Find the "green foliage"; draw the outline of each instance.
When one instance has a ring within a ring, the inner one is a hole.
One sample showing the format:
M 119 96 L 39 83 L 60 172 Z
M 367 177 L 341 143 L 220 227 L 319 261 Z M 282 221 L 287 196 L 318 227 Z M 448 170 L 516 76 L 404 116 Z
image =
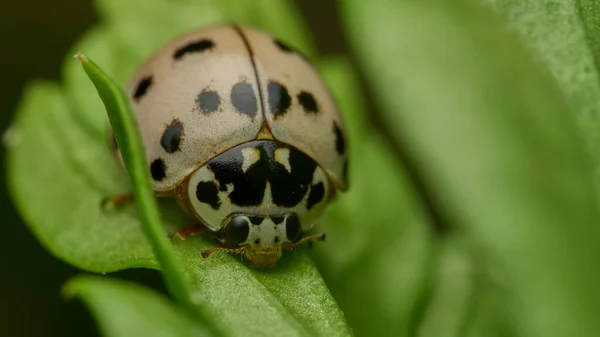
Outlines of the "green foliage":
M 407 175 L 394 157 L 394 153 L 378 134 L 369 132 L 367 117 L 364 113 L 365 105 L 354 84 L 357 80 L 349 62 L 338 59 L 321 61 L 321 72 L 332 88 L 349 127 L 350 135 L 350 158 L 357 158 L 352 162 L 349 179 L 351 186 L 348 192 L 341 196 L 340 201 L 330 206 L 321 226 L 328 235 L 326 244 L 315 247 L 322 273 L 357 335 L 385 336 L 394 330 L 400 337 L 408 333 L 411 317 L 421 294 L 427 270 L 427 255 L 431 245 L 428 219 L 423 215 L 422 208 L 418 203 Z
M 582 26 L 585 30 L 585 35 L 587 42 L 587 44 L 592 54 L 596 68 L 596 72 L 600 64 L 600 3 L 593 0 L 578 0 L 576 3 L 578 10 L 579 18 L 582 22 L 577 26 Z
M 94 63 L 81 54 L 75 56 L 81 61 L 83 68 L 93 83 L 106 108 L 112 129 L 130 179 L 133 185 L 134 199 L 145 235 L 152 247 L 153 253 L 163 272 L 164 278 L 172 294 L 189 312 L 192 317 L 198 316 L 201 321 L 205 315 L 197 315 L 197 311 L 191 302 L 191 294 L 188 280 L 174 253 L 169 241 L 164 234 L 164 230 L 161 224 L 155 194 L 150 184 L 151 178 L 146 165 L 147 161 L 140 132 L 133 112 L 129 105 L 128 98 L 121 88 L 105 73 Z
M 138 267 L 161 269 L 176 305 L 142 287 L 102 278 L 76 278 L 66 286 L 67 293 L 78 295 L 89 305 L 105 335 L 205 335 L 211 333 L 227 335 L 414 336 L 600 336 L 600 325 L 594 315 L 600 311 L 600 278 L 594 258 L 600 255 L 597 202 L 600 155 L 599 121 L 600 5 L 593 0 L 425 0 L 339 0 L 344 32 L 380 114 L 381 129 L 373 127 L 355 69 L 346 57 L 318 57 L 304 21 L 292 2 L 277 0 L 163 0 L 141 1 L 96 0 L 102 23 L 88 31 L 71 51 L 87 55 L 121 86 L 145 57 L 175 35 L 201 26 L 232 21 L 254 25 L 274 34 L 312 58 L 332 90 L 347 123 L 350 155 L 350 191 L 339 195 L 318 226 L 329 238 L 309 254 L 304 250 L 286 254 L 274 270 L 252 270 L 235 257 L 218 253 L 205 260 L 198 252 L 215 245 L 209 235 L 168 243 L 160 234 L 191 222 L 172 201 L 159 200 L 159 214 L 154 216 L 152 197 L 137 212 L 134 205 L 107 212 L 99 208 L 102 198 L 143 186 L 143 166 L 128 165 L 139 177 L 133 186 L 109 149 L 107 112 L 92 82 L 70 56 L 65 61 L 62 85 L 36 81 L 26 90 L 13 125 L 13 141 L 8 153 L 9 184 L 16 203 L 32 231 L 52 254 L 84 270 L 103 273 Z M 112 88 L 104 100 L 118 99 L 122 93 L 105 78 L 98 89 Z M 121 147 L 136 134 L 116 132 Z M 183 315 L 187 301 L 198 317 Z M 143 227 L 141 219 L 148 218 L 155 226 Z M 114 111 L 126 113 L 128 109 L 121 103 Z M 129 155 L 140 156 L 139 149 L 131 148 Z M 146 239 L 143 228 L 155 228 Z
M 471 1 L 380 1 L 346 1 L 343 7 L 351 40 L 392 138 L 399 151 L 406 153 L 409 163 L 417 169 L 424 184 L 424 191 L 433 197 L 433 205 L 448 227 L 468 237 L 477 256 L 474 262 L 481 272 L 491 273 L 499 279 L 483 278 L 482 284 L 501 287 L 506 296 L 503 306 L 508 313 L 506 323 L 514 327 L 516 334 L 526 336 L 595 336 L 600 332 L 600 324 L 593 318 L 600 309 L 600 292 L 596 286 L 600 281 L 596 258 L 600 253 L 597 241 L 600 236 L 593 184 L 593 166 L 566 99 L 551 77 L 534 62 L 514 36 L 506 32 L 501 21 Z M 378 17 L 379 25 L 368 24 Z M 393 35 L 395 43 L 388 43 Z
M 600 127 L 600 85 L 597 67 L 600 60 L 600 27 L 597 23 L 600 18 L 599 11 L 600 5 L 597 1 L 575 0 L 564 1 L 550 0 L 524 0 L 520 1 L 508 0 L 484 0 L 492 8 L 507 19 L 510 28 L 518 33 L 539 63 L 551 72 L 561 89 L 566 94 L 577 121 L 596 161 L 596 167 L 600 162 L 600 135 L 597 131 Z
M 198 326 L 164 297 L 140 286 L 125 282 L 90 276 L 74 278 L 63 288 L 66 295 L 79 297 L 90 307 L 105 335 L 119 337 L 141 336 L 172 337 L 187 337 L 208 335 L 207 331 Z M 136 322 L 144 324 L 131 324 Z

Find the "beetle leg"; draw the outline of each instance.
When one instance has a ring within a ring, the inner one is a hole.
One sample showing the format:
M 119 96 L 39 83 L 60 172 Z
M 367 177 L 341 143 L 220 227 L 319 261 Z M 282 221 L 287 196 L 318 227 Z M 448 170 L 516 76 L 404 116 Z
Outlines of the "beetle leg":
M 116 208 L 120 208 L 133 202 L 134 200 L 134 196 L 133 192 L 128 192 L 130 193 L 125 193 L 112 195 L 104 198 L 101 202 L 101 206 L 105 211 L 110 204 Z M 172 195 L 171 191 L 166 191 L 164 192 L 158 191 L 155 192 L 156 197 L 171 197 Z
M 243 247 L 235 249 L 224 248 L 216 247 L 218 248 L 214 248 L 203 250 L 202 249 L 201 254 L 205 259 L 207 258 L 215 252 L 220 252 L 236 254 L 242 254 L 242 257 L 245 252 L 246 247 Z
M 197 222 L 197 224 L 190 226 L 185 226 L 177 228 L 168 233 L 168 237 L 171 238 L 176 235 L 180 240 L 186 240 L 189 236 L 194 235 L 206 229 L 207 228 L 203 225 Z
M 119 208 L 126 205 L 131 203 L 134 199 L 134 194 L 132 193 L 122 193 L 124 194 L 120 194 L 109 196 L 104 198 L 101 203 L 101 207 L 105 210 L 107 209 L 109 205 L 113 205 L 115 208 Z

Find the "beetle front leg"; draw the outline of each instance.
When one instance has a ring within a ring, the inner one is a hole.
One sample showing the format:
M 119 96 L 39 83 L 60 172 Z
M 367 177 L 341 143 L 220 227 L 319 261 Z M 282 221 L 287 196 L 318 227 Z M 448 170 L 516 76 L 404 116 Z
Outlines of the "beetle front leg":
M 134 200 L 134 194 L 130 192 L 130 193 L 117 194 L 115 195 L 109 196 L 104 198 L 101 203 L 101 207 L 105 210 L 107 209 L 110 204 L 116 208 L 120 208 L 133 202 Z
M 134 195 L 132 191 L 127 193 L 117 194 L 106 197 L 101 201 L 101 207 L 105 210 L 111 205 L 118 209 L 122 207 L 132 203 L 134 200 Z M 172 193 L 169 191 L 165 192 L 161 192 L 155 191 L 155 195 L 158 197 L 171 197 Z
M 180 240 L 185 240 L 190 236 L 197 234 L 206 229 L 206 227 L 200 223 L 190 226 L 185 226 L 177 228 L 168 233 L 168 237 L 171 238 L 176 235 Z

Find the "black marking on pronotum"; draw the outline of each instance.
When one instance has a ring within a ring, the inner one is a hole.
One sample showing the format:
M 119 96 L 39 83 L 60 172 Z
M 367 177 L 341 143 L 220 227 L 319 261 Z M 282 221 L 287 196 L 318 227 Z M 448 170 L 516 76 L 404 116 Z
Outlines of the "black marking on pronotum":
M 324 185 L 322 181 L 317 184 L 312 186 L 307 201 L 307 209 L 309 210 L 315 205 L 319 203 L 323 200 L 325 193 Z
M 254 77 L 258 82 L 259 75 L 254 56 L 254 52 L 251 47 L 250 43 L 240 27 L 236 25 L 233 25 L 233 28 L 238 34 L 242 40 L 248 52 L 250 58 L 254 73 Z M 262 89 L 260 85 L 258 85 L 258 93 L 261 111 L 262 111 L 264 115 L 264 108 L 263 104 L 264 100 L 264 95 Z
M 344 137 L 341 130 L 337 124 L 337 123 L 333 122 L 333 130 L 335 134 L 335 147 L 338 154 L 343 155 L 345 152 L 345 142 Z
M 256 115 L 258 107 L 256 97 L 253 89 L 251 84 L 244 82 L 239 83 L 235 84 L 231 91 L 230 98 L 233 105 L 239 112 L 248 115 L 251 119 Z
M 301 105 L 306 113 L 312 114 L 316 114 L 319 112 L 319 108 L 317 103 L 314 97 L 311 93 L 304 91 L 301 92 L 301 93 L 297 95 L 298 100 Z
M 138 101 L 147 93 L 148 89 L 152 86 L 153 82 L 153 78 L 152 76 L 148 76 L 143 78 L 138 82 L 138 83 L 134 92 L 133 97 L 135 101 Z
M 202 181 L 197 184 L 196 189 L 196 197 L 199 201 L 207 204 L 211 206 L 215 210 L 219 210 L 221 203 L 219 199 L 218 193 L 218 189 L 216 185 L 213 181 Z
M 277 225 L 281 224 L 284 221 L 285 217 L 286 216 L 271 216 L 272 221 Z
M 257 226 L 261 224 L 263 220 L 263 217 L 257 216 L 250 216 L 248 217 L 250 221 L 253 225 Z
M 187 54 L 192 53 L 202 52 L 213 49 L 215 45 L 213 41 L 205 38 L 200 40 L 191 42 L 179 48 L 174 52 L 173 57 L 176 61 L 180 59 Z
M 203 90 L 196 98 L 196 102 L 201 112 L 205 114 L 209 114 L 210 113 L 215 112 L 219 109 L 220 103 L 220 97 L 216 91 L 207 90 Z
M 282 116 L 287 112 L 290 107 L 291 103 L 291 98 L 286 87 L 279 83 L 274 81 L 270 81 L 267 86 L 268 96 L 268 101 L 270 109 L 276 119 Z
M 180 150 L 180 145 L 184 134 L 184 130 L 183 125 L 178 119 L 174 119 L 165 129 L 161 137 L 160 143 L 164 150 L 168 153 L 173 153 Z
M 154 160 L 153 160 L 150 166 L 151 175 L 154 181 L 162 181 L 166 176 L 166 166 L 162 158 L 158 158 Z
M 274 241 L 274 243 L 279 243 L 280 239 L 279 240 L 279 236 L 275 236 Z
M 238 206 L 256 206 L 262 203 L 267 185 L 269 181 L 273 203 L 281 207 L 294 207 L 303 200 L 307 193 L 317 166 L 316 162 L 305 154 L 294 148 L 286 146 L 272 140 L 260 140 L 243 144 L 233 148 L 208 162 L 208 166 L 219 183 L 221 191 L 227 191 L 227 186 L 231 184 L 234 188 L 228 195 L 231 202 Z M 245 173 L 242 169 L 244 158 L 242 154 L 242 148 L 252 147 L 258 150 L 260 154 L 259 160 L 249 166 Z M 275 160 L 275 149 L 284 147 L 290 149 L 289 161 L 291 172 L 287 170 L 285 166 Z
M 261 242 L 260 238 L 258 238 L 253 242 L 257 245 L 261 243 Z

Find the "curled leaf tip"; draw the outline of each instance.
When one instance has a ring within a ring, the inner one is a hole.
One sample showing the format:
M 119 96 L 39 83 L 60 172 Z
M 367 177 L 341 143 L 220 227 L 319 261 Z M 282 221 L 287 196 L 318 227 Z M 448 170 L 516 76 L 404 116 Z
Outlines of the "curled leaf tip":
M 0 144 L 6 148 L 6 149 L 10 149 L 15 147 L 20 139 L 17 132 L 13 126 L 9 126 L 0 136 Z
M 83 53 L 79 52 L 77 53 L 73 56 L 73 57 L 81 61 L 82 62 L 88 61 L 87 60 L 87 59 L 85 55 Z
M 76 295 L 76 291 L 77 290 L 73 289 L 72 282 L 68 282 L 61 288 L 60 293 L 61 297 L 67 300 L 69 300 L 73 299 Z
M 60 290 L 60 296 L 66 300 L 71 300 L 77 297 L 81 294 L 82 289 L 82 285 L 84 285 L 88 282 L 93 282 L 95 277 L 87 275 L 78 275 L 64 283 Z

